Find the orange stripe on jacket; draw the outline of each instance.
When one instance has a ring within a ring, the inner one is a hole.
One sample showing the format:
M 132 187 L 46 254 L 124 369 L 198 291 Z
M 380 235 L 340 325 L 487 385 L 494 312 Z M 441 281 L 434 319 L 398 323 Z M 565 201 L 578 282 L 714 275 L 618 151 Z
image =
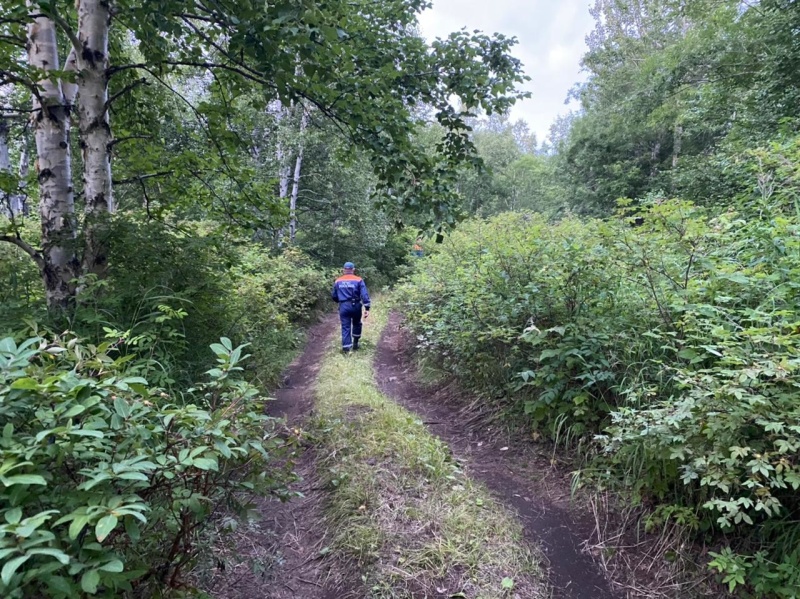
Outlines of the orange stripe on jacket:
M 359 282 L 363 280 L 359 277 L 355 275 L 348 274 L 342 276 L 337 279 L 336 280 L 337 283 L 341 281 L 352 281 Z

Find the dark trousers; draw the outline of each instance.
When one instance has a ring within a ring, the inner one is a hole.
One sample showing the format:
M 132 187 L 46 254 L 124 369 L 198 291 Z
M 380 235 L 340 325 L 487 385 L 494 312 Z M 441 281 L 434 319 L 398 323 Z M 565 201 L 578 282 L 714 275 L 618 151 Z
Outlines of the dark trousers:
M 362 308 L 361 304 L 355 304 L 348 302 L 339 304 L 339 311 L 341 323 L 342 337 L 342 349 L 347 350 L 353 348 L 353 340 L 361 338 L 362 330 Z

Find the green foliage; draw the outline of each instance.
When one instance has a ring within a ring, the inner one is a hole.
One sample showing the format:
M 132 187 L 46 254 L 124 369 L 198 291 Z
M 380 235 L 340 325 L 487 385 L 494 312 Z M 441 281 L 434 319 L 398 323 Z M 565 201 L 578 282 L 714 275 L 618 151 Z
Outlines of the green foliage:
M 745 149 L 797 130 L 798 108 L 797 94 L 800 57 L 797 42 L 798 11 L 792 1 L 770 0 L 751 5 L 733 0 L 696 0 L 690 3 L 673 0 L 597 2 L 593 11 L 597 28 L 588 38 L 589 50 L 582 61 L 590 76 L 574 93 L 583 105 L 568 134 L 555 141 L 559 164 L 558 178 L 570 191 L 570 204 L 584 213 L 609 215 L 620 197 L 641 198 L 660 189 L 707 206 L 740 192 L 738 177 L 724 166 L 736 162 Z
M 67 333 L 51 340 L 32 338 L 17 345 L 11 337 L 0 340 L 0 418 L 2 422 L 0 480 L 0 591 L 4 597 L 116 597 L 135 588 L 149 596 L 181 583 L 181 575 L 194 560 L 196 543 L 205 535 L 205 527 L 220 502 L 243 511 L 247 507 L 239 501 L 249 493 L 281 489 L 285 481 L 280 471 L 273 470 L 270 461 L 280 445 L 271 431 L 271 420 L 263 414 L 264 402 L 256 389 L 238 379 L 243 347 L 234 347 L 227 338 L 212 346 L 218 365 L 207 372 L 207 381 L 177 398 L 131 374 L 129 361 L 119 356 L 113 344 L 88 345 Z
M 617 218 L 607 221 L 566 219 L 550 227 L 538 216 L 510 214 L 471 223 L 449 238 L 438 253 L 425 261 L 401 292 L 409 323 L 425 352 L 438 355 L 461 379 L 505 403 L 536 428 L 561 441 L 579 442 L 597 466 L 586 473 L 603 485 L 617 480 L 630 490 L 633 501 L 664 505 L 657 518 L 684 522 L 685 528 L 716 542 L 726 537 L 731 551 L 719 553 L 712 564 L 730 587 L 757 596 L 794 597 L 800 572 L 797 552 L 800 478 L 800 407 L 797 403 L 799 354 L 800 213 L 796 193 L 800 138 L 751 152 L 740 166 L 750 173 L 753 190 L 719 215 L 684 201 L 654 197 L 643 207 L 622 206 Z
M 297 249 L 274 256 L 267 247 L 219 232 L 211 222 L 179 222 L 176 226 L 157 221 L 137 222 L 137 214 L 121 213 L 110 225 L 111 269 L 107 280 L 87 281 L 74 314 L 68 320 L 46 315 L 35 268 L 20 268 L 18 252 L 10 245 L 0 246 L 0 274 L 9 285 L 38 290 L 30 301 L 10 301 L 0 306 L 0 330 L 27 334 L 40 328 L 55 330 L 70 329 L 98 344 L 104 341 L 112 343 L 119 355 L 133 361 L 137 376 L 143 376 L 152 384 L 169 387 L 188 385 L 204 371 L 207 360 L 204 349 L 222 333 L 240 343 L 252 343 L 248 376 L 272 385 L 302 339 L 300 329 L 324 303 L 331 276 Z
M 0 331 L 5 331 L 18 326 L 22 318 L 32 316 L 42 304 L 44 294 L 38 270 L 31 258 L 16 246 L 6 243 L 0 243 Z M 38 235 L 35 222 L 29 220 L 18 226 L 22 226 L 26 239 L 35 239 Z M 0 233 L 13 233 L 11 223 L 4 217 L 0 215 Z
M 248 372 L 264 384 L 274 384 L 287 362 L 287 358 L 298 348 L 302 339 L 299 329 L 300 325 L 308 322 L 324 306 L 328 305 L 328 296 L 333 277 L 321 269 L 303 253 L 295 249 L 290 249 L 278 256 L 271 256 L 257 246 L 251 245 L 240 248 L 239 264 L 230 272 L 233 286 L 223 297 L 231 320 L 231 328 L 238 340 L 249 343 L 255 357 Z

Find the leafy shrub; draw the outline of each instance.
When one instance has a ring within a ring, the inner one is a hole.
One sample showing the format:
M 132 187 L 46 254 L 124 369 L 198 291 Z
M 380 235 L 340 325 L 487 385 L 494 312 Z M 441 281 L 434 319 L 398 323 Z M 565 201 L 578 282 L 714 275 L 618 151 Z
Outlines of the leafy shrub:
M 0 331 L 10 330 L 18 325 L 22 318 L 29 317 L 43 310 L 44 304 L 44 292 L 41 277 L 33 260 L 19 248 L 7 242 L 0 242 Z M 29 218 L 19 226 L 21 237 L 35 244 L 39 237 L 38 224 Z M 15 235 L 15 229 L 5 216 L 0 215 L 0 234 Z
M 250 246 L 243 248 L 239 263 L 231 272 L 233 289 L 225 297 L 226 308 L 231 317 L 231 335 L 242 342 L 250 343 L 255 357 L 250 371 L 261 381 L 268 384 L 273 383 L 284 367 L 287 355 L 297 348 L 302 338 L 298 325 L 308 322 L 321 307 L 330 302 L 327 298 L 333 278 L 313 263 L 308 257 L 298 250 L 290 249 L 277 256 L 271 256 L 261 248 Z
M 438 356 L 466 382 L 492 397 L 499 397 L 532 426 L 557 438 L 578 440 L 594 452 L 595 472 L 607 473 L 630 488 L 634 500 L 663 505 L 662 513 L 685 514 L 687 508 L 698 512 L 690 527 L 713 542 L 721 542 L 724 534 L 730 547 L 714 554 L 711 564 L 730 588 L 759 596 L 796 597 L 800 579 L 800 460 L 800 405 L 797 401 L 800 363 L 800 207 L 797 203 L 799 138 L 755 152 L 746 160 L 754 190 L 716 213 L 684 201 L 652 197 L 638 207 L 624 204 L 618 218 L 607 221 L 566 219 L 552 226 L 536 215 L 509 214 L 467 224 L 418 270 L 400 292 L 409 323 L 425 351 Z
M 31 259 L 9 244 L 0 244 L 0 332 L 17 336 L 30 334 L 32 321 L 42 327 L 60 331 L 67 328 L 90 340 L 112 342 L 118 352 L 135 361 L 141 375 L 158 386 L 187 386 L 203 372 L 207 360 L 204 349 L 222 334 L 239 343 L 251 343 L 252 359 L 247 372 L 265 383 L 273 383 L 302 339 L 300 328 L 311 318 L 323 300 L 332 277 L 301 252 L 291 249 L 274 256 L 263 244 L 221 237 L 209 222 L 187 222 L 176 228 L 157 221 L 136 220 L 136 214 L 119 214 L 113 219 L 110 236 L 110 273 L 108 279 L 83 281 L 79 304 L 67 319 L 45 314 L 40 277 Z
M 116 357 L 113 344 L 87 345 L 66 334 L 51 341 L 33 337 L 17 345 L 10 337 L 0 340 L 0 510 L 0 594 L 4 597 L 115 597 L 135 589 L 140 596 L 152 596 L 162 589 L 181 584 L 181 574 L 195 558 L 197 544 L 211 515 L 222 504 L 244 510 L 241 493 L 277 491 L 285 487 L 282 473 L 271 469 L 271 458 L 280 446 L 256 389 L 235 377 L 245 356 L 226 339 L 212 346 L 218 365 L 207 372 L 208 381 L 185 393 L 179 400 L 137 376 L 130 376 L 129 359 Z

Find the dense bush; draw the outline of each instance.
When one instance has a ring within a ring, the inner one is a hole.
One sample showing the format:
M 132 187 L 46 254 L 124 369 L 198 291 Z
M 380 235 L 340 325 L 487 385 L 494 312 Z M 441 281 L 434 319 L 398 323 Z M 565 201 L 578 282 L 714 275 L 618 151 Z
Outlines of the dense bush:
M 302 339 L 301 326 L 313 316 L 327 292 L 331 276 L 301 253 L 290 249 L 277 256 L 259 244 L 215 234 L 210 224 L 195 222 L 173 227 L 154 221 L 138 223 L 121 214 L 111 223 L 111 275 L 102 281 L 82 280 L 79 301 L 68 314 L 48 314 L 44 309 L 39 276 L 31 260 L 9 244 L 0 245 L 0 451 L 0 597 L 48 597 L 119 596 L 127 592 L 150 597 L 186 583 L 183 576 L 213 541 L 208 524 L 241 512 L 250 493 L 284 492 L 287 474 L 272 459 L 282 448 L 257 388 L 241 379 L 272 384 Z M 253 356 L 244 370 L 241 344 L 247 344 Z M 217 366 L 208 371 L 208 345 L 217 357 Z
M 750 170 L 753 191 L 719 214 L 682 201 L 651 198 L 644 208 L 623 208 L 618 218 L 607 221 L 566 219 L 552 226 L 537 216 L 510 214 L 464 226 L 417 272 L 401 292 L 408 321 L 424 351 L 440 356 L 462 379 L 486 393 L 501 397 L 538 429 L 588 445 L 604 467 L 593 470 L 630 485 L 635 500 L 661 505 L 657 513 L 678 515 L 688 528 L 711 539 L 727 538 L 731 547 L 715 554 L 712 562 L 730 588 L 761 596 L 795 597 L 800 586 L 800 459 L 800 414 L 798 368 L 800 364 L 800 208 L 796 201 L 800 139 L 754 152 L 742 166 Z
M 115 597 L 135 588 L 140 596 L 151 596 L 182 583 L 181 575 L 192 563 L 210 517 L 220 506 L 245 510 L 240 501 L 249 493 L 284 489 L 285 477 L 270 461 L 280 445 L 256 388 L 236 378 L 243 347 L 234 348 L 227 338 L 212 346 L 218 365 L 207 372 L 207 381 L 178 398 L 148 384 L 144 378 L 129 375 L 130 361 L 118 356 L 113 344 L 87 345 L 68 335 L 53 339 L 31 338 L 18 345 L 10 338 L 0 339 L 0 419 L 2 423 L 0 480 L 0 593 L 4 597 Z
M 328 297 L 333 278 L 298 250 L 290 249 L 278 256 L 271 256 L 260 248 L 251 245 L 240 249 L 239 264 L 230 272 L 232 287 L 226 294 L 224 300 L 231 318 L 230 334 L 239 341 L 250 343 L 254 357 L 250 372 L 264 383 L 273 383 L 285 365 L 287 356 L 298 347 L 302 337 L 299 325 L 308 322 L 315 313 L 330 304 Z
M 46 314 L 40 277 L 31 259 L 9 244 L 0 244 L 0 333 L 30 334 L 30 321 L 54 330 L 71 329 L 84 339 L 114 341 L 117 351 L 138 359 L 139 373 L 152 383 L 164 386 L 186 386 L 203 372 L 207 359 L 204 348 L 224 334 L 236 343 L 252 343 L 248 375 L 255 375 L 261 383 L 273 383 L 302 338 L 301 328 L 321 306 L 332 277 L 303 254 L 293 249 L 274 256 L 266 246 L 217 233 L 211 223 L 187 222 L 175 227 L 158 221 L 139 221 L 125 213 L 115 218 L 110 231 L 110 277 L 101 281 L 85 281 L 77 308 L 67 316 Z

